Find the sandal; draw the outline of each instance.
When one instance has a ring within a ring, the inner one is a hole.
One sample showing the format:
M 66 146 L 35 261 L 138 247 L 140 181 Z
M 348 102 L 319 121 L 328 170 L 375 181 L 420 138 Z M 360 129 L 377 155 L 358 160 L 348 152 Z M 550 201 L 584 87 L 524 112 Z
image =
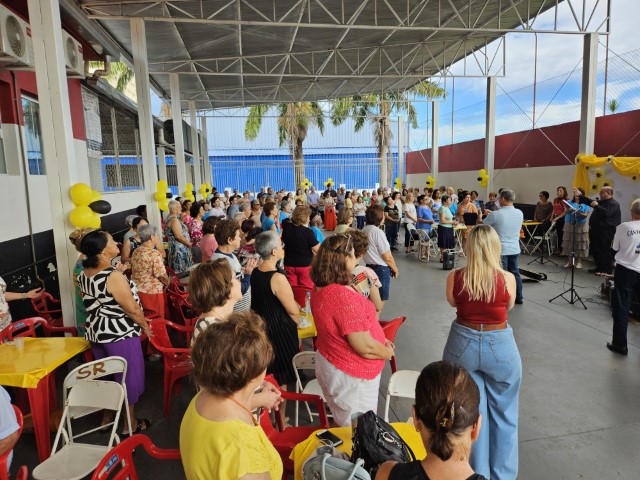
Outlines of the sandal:
M 121 432 L 121 435 L 126 436 L 126 435 L 131 436 L 147 430 L 149 429 L 151 425 L 151 421 L 147 419 L 137 419 L 134 424 L 135 427 L 133 432 L 129 433 Z

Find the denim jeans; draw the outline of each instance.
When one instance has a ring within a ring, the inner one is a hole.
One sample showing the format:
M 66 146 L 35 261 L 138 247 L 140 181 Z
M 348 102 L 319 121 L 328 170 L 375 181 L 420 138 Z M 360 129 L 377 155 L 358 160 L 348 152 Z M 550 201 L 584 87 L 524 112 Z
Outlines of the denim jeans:
M 397 248 L 397 238 L 398 234 L 399 224 L 385 224 L 384 229 L 386 236 L 391 248 Z
M 519 270 L 518 262 L 519 254 L 513 255 L 501 255 L 501 261 L 503 269 L 510 272 L 514 275 L 516 282 L 516 301 L 523 301 L 523 293 L 522 280 L 520 275 Z
M 480 391 L 480 413 L 482 417 L 482 425 L 478 440 L 473 444 L 470 461 L 471 465 L 475 472 L 493 480 L 512 480 L 518 477 L 518 407 L 519 393 L 522 377 L 522 367 L 520 355 L 511 328 L 484 332 L 471 329 L 453 322 L 442 358 L 465 367 L 476 382 Z
M 627 268 L 621 265 L 616 265 L 614 273 L 614 288 L 612 294 L 613 324 L 613 333 L 612 342 L 615 346 L 622 347 L 627 347 L 627 333 L 629 312 L 631 307 L 633 292 L 640 290 L 640 273 Z
M 389 266 L 385 265 L 366 265 L 369 267 L 375 272 L 379 279 L 382 285 L 379 289 L 381 300 L 385 301 L 389 299 L 390 289 L 391 274 L 391 270 Z
M 362 230 L 363 229 L 365 225 L 365 221 L 366 217 L 363 215 L 361 216 L 356 216 L 357 228 L 358 230 Z

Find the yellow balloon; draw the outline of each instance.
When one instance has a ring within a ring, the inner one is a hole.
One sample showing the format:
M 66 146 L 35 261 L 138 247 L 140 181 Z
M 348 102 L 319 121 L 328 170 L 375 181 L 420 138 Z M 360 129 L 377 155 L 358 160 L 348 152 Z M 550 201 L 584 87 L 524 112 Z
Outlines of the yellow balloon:
M 93 194 L 90 187 L 83 183 L 79 183 L 72 186 L 69 192 L 72 200 L 76 205 L 81 206 L 88 206 L 92 202 L 92 198 Z
M 100 192 L 96 191 L 97 190 L 92 190 L 92 195 L 90 204 L 91 203 L 93 203 L 95 201 L 101 200 L 102 198 Z
M 71 211 L 69 215 L 69 219 L 72 224 L 73 225 L 78 228 L 91 227 L 91 223 L 92 217 L 94 213 L 88 206 L 78 206 Z
M 158 205 L 161 211 L 168 211 L 168 204 L 169 200 L 165 198 L 165 200 L 164 201 L 160 201 L 159 200 Z
M 159 202 L 164 201 L 162 200 L 166 199 L 166 193 L 158 191 L 154 195 L 154 199 Z
M 165 180 L 159 180 L 157 183 L 157 190 L 159 191 L 166 192 L 166 191 L 168 187 L 168 182 Z
M 92 211 L 92 215 L 89 220 L 89 223 L 88 227 L 97 229 L 100 228 L 101 224 L 101 220 L 100 216 L 96 213 Z

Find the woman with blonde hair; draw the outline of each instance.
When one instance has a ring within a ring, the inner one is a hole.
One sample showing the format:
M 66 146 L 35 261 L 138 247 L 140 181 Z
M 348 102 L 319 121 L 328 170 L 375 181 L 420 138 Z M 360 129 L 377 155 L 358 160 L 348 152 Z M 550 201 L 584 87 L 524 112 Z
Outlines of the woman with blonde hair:
M 344 207 L 338 212 L 337 217 L 337 225 L 334 232 L 336 234 L 340 234 L 346 232 L 350 228 L 354 218 L 353 210 L 349 208 Z
M 457 309 L 457 317 L 452 325 L 442 358 L 465 367 L 478 385 L 480 392 L 480 413 L 488 424 L 482 430 L 472 450 L 470 462 L 475 471 L 488 478 L 517 478 L 518 462 L 518 403 L 522 372 L 520 355 L 510 326 L 507 321 L 507 312 L 514 306 L 516 294 L 516 282 L 513 274 L 503 270 L 500 257 L 501 248 L 499 237 L 493 228 L 487 225 L 479 225 L 470 230 L 465 247 L 467 265 L 450 273 L 447 278 L 446 293 L 449 304 Z

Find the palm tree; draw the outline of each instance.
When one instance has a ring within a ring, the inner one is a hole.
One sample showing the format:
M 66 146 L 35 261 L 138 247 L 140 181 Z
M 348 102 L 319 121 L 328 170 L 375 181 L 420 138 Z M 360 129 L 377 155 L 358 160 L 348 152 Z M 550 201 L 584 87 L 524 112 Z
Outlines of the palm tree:
M 393 136 L 390 119 L 390 115 L 394 112 L 406 112 L 410 123 L 413 128 L 418 128 L 416 111 L 410 100 L 410 94 L 415 94 L 431 99 L 447 96 L 445 90 L 433 82 L 424 80 L 403 92 L 387 92 L 380 94 L 374 94 L 341 98 L 332 101 L 331 120 L 334 126 L 339 126 L 349 117 L 353 118 L 355 122 L 354 128 L 355 132 L 360 131 L 367 121 L 372 125 L 379 163 L 379 182 L 381 186 L 387 186 L 392 173 L 392 163 L 387 160 L 391 157 L 391 140 Z
M 119 91 L 124 93 L 126 88 L 131 81 L 134 80 L 134 71 L 128 67 L 124 62 L 112 62 L 111 67 L 110 74 L 104 78 L 105 80 L 112 85 Z M 99 68 L 103 68 L 104 62 L 96 61 L 90 61 L 89 68 L 95 70 Z
M 619 106 L 617 99 L 611 99 L 608 104 L 608 108 L 611 113 L 614 113 L 618 110 Z
M 278 117 L 277 121 L 279 145 L 281 146 L 287 143 L 294 162 L 294 173 L 295 189 L 303 182 L 305 175 L 303 147 L 303 143 L 307 136 L 310 125 L 316 125 L 322 135 L 324 131 L 324 119 L 322 109 L 317 102 L 296 102 L 277 105 Z M 245 126 L 245 138 L 250 141 L 255 140 L 258 136 L 263 118 L 270 108 L 270 105 L 255 105 L 249 108 L 249 114 Z

